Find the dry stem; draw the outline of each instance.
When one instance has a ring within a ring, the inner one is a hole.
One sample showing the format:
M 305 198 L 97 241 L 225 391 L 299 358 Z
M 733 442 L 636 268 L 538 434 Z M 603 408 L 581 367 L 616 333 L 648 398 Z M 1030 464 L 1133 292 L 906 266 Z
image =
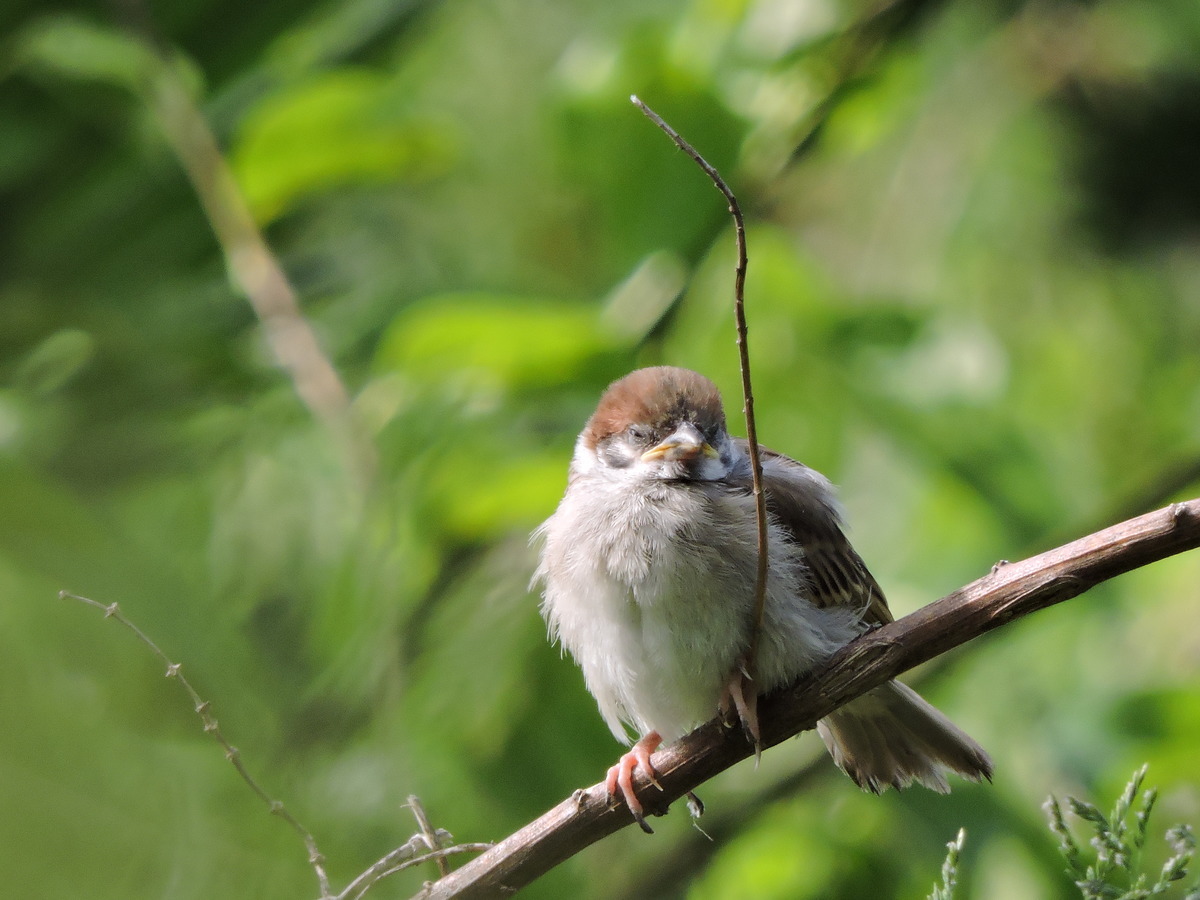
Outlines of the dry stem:
M 240 751 L 227 740 L 213 714 L 211 703 L 203 699 L 181 671 L 181 664 L 171 660 L 158 645 L 136 625 L 122 614 L 117 603 L 106 604 L 62 590 L 59 598 L 74 600 L 103 611 L 105 617 L 112 619 L 133 633 L 166 667 L 165 676 L 176 680 L 188 694 L 194 710 L 201 720 L 205 732 L 211 734 L 224 750 L 226 756 L 246 784 L 267 806 L 270 812 L 284 820 L 301 838 L 308 852 L 308 859 L 318 879 L 322 900 L 331 900 L 333 896 L 324 866 L 324 858 L 318 848 L 314 837 L 285 807 L 283 803 L 271 797 L 261 785 L 250 775 L 241 758 Z
M 754 664 L 764 613 L 768 567 L 768 525 L 765 495 L 762 486 L 762 467 L 755 420 L 747 339 L 748 329 L 745 313 L 744 289 L 748 263 L 744 221 L 737 198 L 717 170 L 709 163 L 674 129 L 635 95 L 630 100 L 704 171 L 726 199 L 735 227 L 736 259 L 734 285 L 734 306 L 739 364 L 744 402 L 744 412 L 752 476 L 752 491 L 755 499 L 757 534 L 757 561 L 753 623 L 749 644 L 744 661 L 744 673 L 753 682 Z
M 997 565 L 990 574 L 907 616 L 860 637 L 795 685 L 762 698 L 760 710 L 764 746 L 773 746 L 808 728 L 837 708 L 903 672 L 1002 625 L 1075 596 L 1116 575 L 1200 546 L 1200 499 L 1193 499 L 1132 519 L 1021 562 Z M 420 892 L 420 900 L 505 897 L 591 844 L 633 822 L 627 807 L 609 801 L 603 782 L 580 791 L 471 862 Z M 639 776 L 635 784 L 648 810 L 663 813 L 671 802 L 754 752 L 741 732 L 714 720 L 654 755 L 653 763 L 664 791 L 646 791 L 647 783 Z
M 244 294 L 263 328 L 267 344 L 307 409 L 337 440 L 350 468 L 363 483 L 370 481 L 376 465 L 375 452 L 352 413 L 348 392 L 300 307 L 296 291 L 256 223 L 211 128 L 170 59 L 158 48 L 160 63 L 149 79 L 146 99 L 157 118 L 164 135 L 188 177 L 222 251 L 231 282 Z
M 211 703 L 203 699 L 182 673 L 180 663 L 173 662 L 155 642 L 121 612 L 117 603 L 106 604 L 62 590 L 59 599 L 71 599 L 103 611 L 106 618 L 111 618 L 133 633 L 166 667 L 165 675 L 178 681 L 189 696 L 194 710 L 201 719 L 204 731 L 212 735 L 245 783 L 264 802 L 271 813 L 280 817 L 300 836 L 308 852 L 308 858 L 318 880 L 321 900 L 358 900 L 377 882 L 386 877 L 428 861 L 435 861 L 443 879 L 451 872 L 446 860 L 449 855 L 487 850 L 493 845 L 486 843 L 452 844 L 453 836 L 444 829 L 435 829 L 431 824 L 418 798 L 410 795 L 407 803 L 417 821 L 420 832 L 384 856 L 354 879 L 343 891 L 334 896 L 324 865 L 325 861 L 312 834 L 287 810 L 282 802 L 272 798 L 252 776 L 244 764 L 239 750 L 227 740 L 213 714 Z

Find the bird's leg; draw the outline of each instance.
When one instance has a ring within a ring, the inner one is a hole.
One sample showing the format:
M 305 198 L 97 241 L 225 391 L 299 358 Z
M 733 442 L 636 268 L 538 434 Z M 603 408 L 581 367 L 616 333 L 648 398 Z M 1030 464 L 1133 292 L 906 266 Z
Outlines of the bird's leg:
M 651 762 L 651 756 L 663 740 L 657 731 L 650 731 L 639 739 L 628 752 L 622 755 L 617 764 L 609 769 L 606 780 L 606 788 L 610 797 L 617 794 L 618 789 L 632 815 L 644 832 L 654 833 L 645 820 L 642 805 L 635 796 L 632 779 L 633 770 L 639 767 L 652 784 L 660 790 L 664 790 L 657 779 L 657 773 Z
M 757 713 L 758 690 L 753 680 L 740 663 L 734 670 L 723 691 L 720 706 L 723 715 L 727 716 L 730 712 L 735 711 L 747 737 L 754 744 L 756 759 L 761 755 L 761 735 Z M 731 702 L 734 710 L 729 710 Z

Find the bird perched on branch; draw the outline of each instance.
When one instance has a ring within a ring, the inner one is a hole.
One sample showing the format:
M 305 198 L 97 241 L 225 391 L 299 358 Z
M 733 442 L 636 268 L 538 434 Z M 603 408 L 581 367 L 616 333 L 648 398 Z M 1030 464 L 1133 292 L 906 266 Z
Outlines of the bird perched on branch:
M 872 625 L 893 620 L 881 590 L 843 533 L 830 482 L 823 475 L 781 454 L 762 450 L 763 484 L 768 511 L 768 575 L 760 631 L 754 641 L 758 529 L 747 442 L 729 436 L 719 391 L 709 379 L 689 370 L 665 366 L 637 370 L 609 386 L 576 442 L 566 493 L 552 516 L 537 531 L 543 546 L 534 580 L 543 590 L 542 612 L 552 635 L 572 654 L 615 737 L 629 744 L 628 724 L 641 736 L 607 775 L 609 794 L 620 793 L 636 820 L 648 831 L 631 779 L 637 767 L 653 783 L 652 752 L 718 713 L 736 714 L 757 744 L 756 696 L 796 680 Z M 947 770 L 973 780 L 990 777 L 993 765 L 983 749 L 911 689 L 893 680 L 821 719 L 817 729 L 836 763 L 861 787 L 876 792 L 917 782 L 940 793 L 948 791 Z

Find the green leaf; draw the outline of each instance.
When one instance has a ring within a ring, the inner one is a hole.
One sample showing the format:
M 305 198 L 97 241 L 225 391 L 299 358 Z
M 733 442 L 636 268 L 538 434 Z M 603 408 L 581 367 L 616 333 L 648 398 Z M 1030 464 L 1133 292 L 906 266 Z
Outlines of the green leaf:
M 160 66 L 159 58 L 145 42 L 132 35 L 70 15 L 56 15 L 42 18 L 30 24 L 18 35 L 16 58 L 27 66 L 38 68 L 69 77 L 113 83 L 138 91 Z
M 464 384 L 472 388 L 511 388 L 536 383 L 558 383 L 577 373 L 586 362 L 611 349 L 615 342 L 600 329 L 594 308 L 526 297 L 481 293 L 450 293 L 429 297 L 403 311 L 392 323 L 382 339 L 375 361 L 378 370 L 399 370 L 420 383 Z
M 52 334 L 35 347 L 20 364 L 17 375 L 18 382 L 31 393 L 41 395 L 50 394 L 62 387 L 90 362 L 95 352 L 95 342 L 89 333 L 78 329 L 63 329 Z
M 295 84 L 269 98 L 247 116 L 232 155 L 234 171 L 257 220 L 268 223 L 308 197 L 338 186 L 386 183 L 430 177 L 446 170 L 455 154 L 454 144 L 447 130 L 410 118 L 399 106 L 401 99 L 384 76 L 359 68 L 328 71 Z

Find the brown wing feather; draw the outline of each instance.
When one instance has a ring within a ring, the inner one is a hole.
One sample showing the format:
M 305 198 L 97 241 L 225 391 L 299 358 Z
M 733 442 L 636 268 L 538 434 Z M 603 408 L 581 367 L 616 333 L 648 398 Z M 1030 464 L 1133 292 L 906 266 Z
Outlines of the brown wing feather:
M 839 514 L 834 504 L 830 486 L 823 476 L 806 466 L 779 453 L 760 447 L 764 471 L 763 478 L 768 510 L 804 550 L 812 589 L 812 601 L 822 607 L 845 605 L 863 609 L 863 621 L 872 624 L 885 624 L 893 620 L 882 590 L 842 531 Z M 744 477 L 745 486 L 751 486 L 748 470 Z

